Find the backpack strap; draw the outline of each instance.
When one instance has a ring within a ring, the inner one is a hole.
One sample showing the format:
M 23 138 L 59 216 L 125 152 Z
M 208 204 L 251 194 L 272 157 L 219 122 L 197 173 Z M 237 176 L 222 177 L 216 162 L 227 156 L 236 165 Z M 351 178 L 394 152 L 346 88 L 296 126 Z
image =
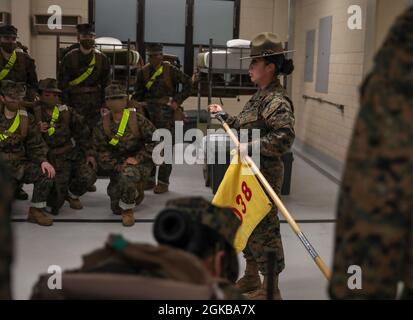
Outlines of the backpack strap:
M 130 130 L 134 138 L 138 136 L 138 129 L 137 116 L 136 114 L 137 112 L 135 108 L 129 108 L 130 114 L 128 123 L 128 127 Z
M 66 127 L 70 128 L 70 124 L 71 114 L 69 109 L 67 105 L 59 105 L 58 108 L 62 117 L 64 123 Z
M 111 139 L 113 135 L 112 136 L 111 129 L 111 114 L 112 113 L 108 112 L 103 115 L 102 114 L 102 118 L 103 128 L 105 133 L 108 138 Z
M 163 73 L 164 80 L 168 89 L 170 92 L 174 92 L 175 90 L 172 80 L 171 73 L 171 67 L 172 67 L 170 63 L 166 61 L 163 62 L 164 70 L 164 75 Z
M 149 63 L 145 65 L 142 69 L 142 71 L 145 85 L 148 81 L 149 81 L 151 76 L 150 73 L 150 65 Z
M 27 136 L 28 132 L 29 120 L 27 111 L 23 109 L 19 109 L 20 119 L 20 125 L 21 135 L 24 139 Z

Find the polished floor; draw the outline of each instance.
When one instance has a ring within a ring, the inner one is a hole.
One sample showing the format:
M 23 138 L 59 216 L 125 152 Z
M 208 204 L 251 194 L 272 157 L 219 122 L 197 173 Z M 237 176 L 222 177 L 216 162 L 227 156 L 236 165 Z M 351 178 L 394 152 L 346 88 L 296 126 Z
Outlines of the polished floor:
M 13 274 L 13 293 L 15 299 L 29 299 L 33 284 L 41 273 L 47 273 L 48 266 L 57 265 L 64 269 L 78 267 L 81 262 L 81 256 L 102 245 L 109 234 L 122 234 L 131 241 L 154 242 L 152 234 L 152 221 L 168 199 L 190 195 L 212 199 L 212 192 L 204 186 L 201 166 L 178 165 L 174 167 L 170 193 L 163 195 L 154 195 L 152 191 L 146 192 L 145 200 L 135 211 L 136 225 L 130 228 L 123 228 L 118 217 L 111 214 L 106 189 L 108 180 L 102 179 L 97 182 L 98 192 L 88 194 L 82 198 L 85 208 L 81 211 L 75 212 L 65 205 L 52 227 L 46 228 L 25 222 L 28 203 L 20 202 L 15 206 L 13 216 L 14 221 L 15 259 Z M 305 158 L 296 153 L 293 168 L 291 196 L 281 198 L 292 215 L 296 219 L 309 240 L 327 264 L 331 264 L 333 246 L 336 193 L 338 189 L 337 181 L 319 171 Z M 327 299 L 326 281 L 285 220 L 281 217 L 281 228 L 287 269 L 280 275 L 280 286 L 284 299 Z M 245 268 L 244 259 L 240 255 L 241 274 Z M 30 186 L 25 186 L 26 191 L 31 191 Z

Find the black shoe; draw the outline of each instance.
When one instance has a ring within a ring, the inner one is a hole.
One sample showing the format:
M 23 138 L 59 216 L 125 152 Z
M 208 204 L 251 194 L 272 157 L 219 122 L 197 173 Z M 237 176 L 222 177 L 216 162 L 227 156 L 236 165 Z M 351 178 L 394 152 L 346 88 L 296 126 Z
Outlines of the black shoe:
M 14 195 L 15 199 L 20 200 L 28 200 L 28 196 L 29 197 L 27 193 L 20 187 L 17 189 L 16 190 Z
M 93 185 L 88 188 L 87 189 L 88 192 L 96 192 L 97 190 L 96 186 L 94 185 Z
M 119 206 L 117 201 L 115 202 L 111 202 L 111 209 L 113 214 L 116 215 L 121 215 L 122 210 L 121 209 Z

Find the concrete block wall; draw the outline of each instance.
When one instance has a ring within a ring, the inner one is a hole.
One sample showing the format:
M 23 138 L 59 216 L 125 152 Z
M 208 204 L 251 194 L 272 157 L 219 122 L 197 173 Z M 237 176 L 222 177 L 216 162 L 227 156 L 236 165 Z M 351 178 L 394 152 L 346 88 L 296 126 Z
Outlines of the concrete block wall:
M 295 47 L 294 59 L 296 68 L 292 78 L 292 97 L 295 107 L 297 120 L 296 125 L 297 137 L 304 143 L 309 145 L 335 160 L 344 161 L 354 122 L 358 109 L 358 92 L 363 76 L 363 67 L 365 28 L 361 30 L 350 30 L 347 26 L 348 15 L 347 8 L 351 5 L 360 5 L 363 13 L 363 21 L 366 5 L 366 0 L 342 0 L 338 1 L 324 0 L 301 0 L 297 2 L 295 22 Z M 328 93 L 319 93 L 315 90 L 317 63 L 318 37 L 319 20 L 327 16 L 333 16 L 333 23 L 331 45 L 329 88 Z M 304 69 L 306 32 L 312 29 L 316 29 L 314 72 L 314 82 L 304 82 Z M 339 104 L 345 105 L 344 113 L 335 107 L 324 103 L 320 103 L 312 100 L 303 100 L 303 95 L 320 98 Z

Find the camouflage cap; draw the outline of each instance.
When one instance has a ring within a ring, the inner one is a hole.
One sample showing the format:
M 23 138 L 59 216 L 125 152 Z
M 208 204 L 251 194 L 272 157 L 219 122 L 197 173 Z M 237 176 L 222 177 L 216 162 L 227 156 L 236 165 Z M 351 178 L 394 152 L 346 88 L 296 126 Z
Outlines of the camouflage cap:
M 163 52 L 163 45 L 160 43 L 156 43 L 152 44 L 147 44 L 146 49 L 148 55 L 162 54 Z
M 16 100 L 24 98 L 26 93 L 26 87 L 24 83 L 11 81 L 9 80 L 2 80 L 0 84 L 0 90 L 2 95 L 9 97 Z
M 79 24 L 76 26 L 78 33 L 78 34 L 85 35 L 96 35 L 95 31 L 94 26 L 93 24 L 85 23 L 83 24 Z
M 17 37 L 17 35 L 18 29 L 12 25 L 3 25 L 5 26 L 0 26 L 0 36 L 13 36 Z
M 240 225 L 240 221 L 230 208 L 220 208 L 213 205 L 202 197 L 189 197 L 187 198 L 181 198 L 168 201 L 166 204 L 166 209 L 175 209 L 189 214 L 193 219 L 214 230 L 228 241 L 229 244 L 233 245 L 236 233 Z
M 293 51 L 284 51 L 282 43 L 278 36 L 276 34 L 269 32 L 264 32 L 255 36 L 250 45 L 251 49 L 250 56 L 242 58 L 240 59 L 250 59 L 278 55 L 287 53 Z
M 126 92 L 127 91 L 125 86 L 117 84 L 111 84 L 105 88 L 105 97 L 106 99 L 113 98 L 117 98 L 126 97 L 128 96 Z
M 61 93 L 62 92 L 58 87 L 57 80 L 52 78 L 47 78 L 39 81 L 39 91 L 44 91 Z

